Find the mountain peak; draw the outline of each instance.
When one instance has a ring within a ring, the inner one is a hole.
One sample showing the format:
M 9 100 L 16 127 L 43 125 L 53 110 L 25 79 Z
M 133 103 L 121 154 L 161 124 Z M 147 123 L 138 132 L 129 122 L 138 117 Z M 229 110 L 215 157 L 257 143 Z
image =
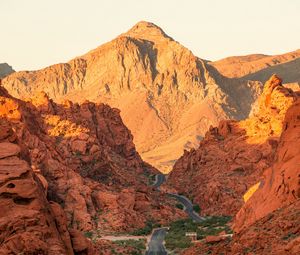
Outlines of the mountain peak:
M 166 39 L 167 38 L 173 40 L 173 39 L 166 34 L 161 28 L 153 23 L 145 21 L 140 21 L 131 28 L 127 33 L 123 34 L 123 35 L 132 37 L 137 38 L 148 40 Z
M 15 72 L 11 66 L 6 63 L 0 63 L 0 78 L 3 78 L 8 75 L 14 72 Z

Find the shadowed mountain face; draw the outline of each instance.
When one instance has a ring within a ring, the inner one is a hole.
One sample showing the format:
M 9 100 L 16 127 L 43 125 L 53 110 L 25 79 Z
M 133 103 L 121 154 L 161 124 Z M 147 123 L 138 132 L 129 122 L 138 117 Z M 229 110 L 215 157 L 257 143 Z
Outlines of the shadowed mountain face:
M 262 82 L 266 82 L 271 75 L 275 73 L 279 75 L 286 83 L 296 82 L 300 81 L 300 65 L 299 61 L 300 55 L 300 48 L 299 50 L 280 55 L 271 56 L 260 54 L 256 54 L 244 56 L 229 57 L 221 60 L 208 63 L 213 66 L 223 75 L 230 78 L 239 78 L 243 77 L 247 79 L 253 80 L 257 80 Z
M 16 72 L 12 69 L 11 65 L 10 67 L 7 63 L 0 63 L 0 79 L 3 78 L 8 75 L 14 72 Z
M 42 90 L 57 102 L 67 98 L 79 102 L 86 99 L 96 102 L 104 102 L 120 109 L 122 118 L 133 134 L 135 143 L 139 152 L 144 159 L 156 166 L 161 170 L 168 170 L 185 149 L 197 146 L 201 138 L 210 125 L 216 125 L 220 119 L 233 118 L 241 119 L 247 116 L 250 111 L 252 103 L 260 92 L 261 83 L 243 81 L 225 78 L 203 60 L 194 56 L 190 51 L 168 36 L 156 25 L 146 22 L 140 22 L 127 32 L 121 35 L 112 41 L 101 46 L 80 57 L 74 59 L 67 63 L 54 65 L 38 71 L 22 72 L 15 73 L 3 80 L 3 84 L 12 95 L 18 97 L 30 97 L 34 92 Z

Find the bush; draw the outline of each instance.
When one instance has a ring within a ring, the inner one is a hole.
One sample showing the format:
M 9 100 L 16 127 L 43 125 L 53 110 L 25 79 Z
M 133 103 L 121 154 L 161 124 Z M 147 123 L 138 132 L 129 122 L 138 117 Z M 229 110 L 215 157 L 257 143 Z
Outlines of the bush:
M 146 249 L 146 243 L 145 239 L 133 240 L 135 239 L 132 239 L 128 240 L 124 240 L 114 241 L 115 244 L 119 246 L 130 248 L 134 249 L 131 252 L 132 255 L 136 255 L 143 254 Z
M 146 223 L 145 227 L 142 228 L 134 231 L 130 234 L 138 236 L 148 235 L 151 234 L 152 230 L 155 228 L 157 228 L 161 226 L 162 225 L 154 222 L 155 221 L 150 220 L 149 219 Z
M 183 210 L 184 208 L 184 206 L 182 204 L 178 203 L 175 205 L 178 209 Z
M 198 204 L 194 204 L 196 205 L 193 205 L 193 210 L 198 213 L 200 213 L 200 209 L 201 210 L 199 205 Z
M 186 232 L 197 232 L 197 239 L 202 239 L 209 235 L 216 235 L 224 230 L 228 233 L 232 233 L 232 231 L 227 224 L 231 220 L 231 216 L 212 216 L 203 221 L 204 222 L 197 223 L 190 219 L 183 219 L 175 221 L 170 224 L 170 228 L 167 234 L 165 239 L 166 243 L 166 247 L 170 250 L 181 249 L 189 248 L 192 244 L 190 238 L 185 236 Z
M 192 244 L 190 238 L 186 237 L 185 234 L 182 237 L 182 233 L 177 233 L 172 231 L 168 233 L 165 239 L 166 243 L 166 248 L 171 250 L 178 249 L 178 248 L 181 249 L 189 248 L 191 245 Z
M 166 243 L 166 248 L 171 250 L 178 249 L 183 249 L 187 248 L 191 246 L 191 242 L 190 238 L 186 237 L 185 234 L 187 232 L 195 232 L 197 229 L 197 225 L 193 223 L 194 222 L 190 219 L 181 219 L 183 220 L 178 220 L 173 222 L 170 224 L 170 228 L 167 234 L 165 239 Z
M 88 231 L 84 233 L 84 236 L 90 239 L 92 239 L 93 235 L 93 232 Z

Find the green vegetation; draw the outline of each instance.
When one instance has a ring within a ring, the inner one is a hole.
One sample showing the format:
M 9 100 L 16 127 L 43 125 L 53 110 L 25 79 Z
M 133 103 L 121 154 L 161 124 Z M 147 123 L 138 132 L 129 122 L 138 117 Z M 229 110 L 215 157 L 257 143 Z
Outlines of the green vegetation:
M 156 178 L 156 174 L 151 174 L 147 176 L 149 181 L 149 183 L 147 184 L 152 185 L 155 183 Z
M 90 239 L 92 239 L 93 235 L 93 232 L 89 231 L 88 231 L 84 233 L 84 236 Z
M 181 203 L 177 203 L 175 206 L 179 209 L 183 210 L 184 208 L 184 207 Z
M 152 230 L 155 228 L 161 227 L 161 224 L 157 223 L 156 223 L 152 220 L 148 220 L 146 223 L 145 227 L 142 228 L 134 231 L 129 234 L 138 236 L 147 235 L 151 234 Z
M 75 151 L 74 153 L 73 151 L 73 155 L 76 157 L 81 157 L 82 155 L 83 154 L 79 151 Z
M 289 233 L 283 237 L 282 236 L 282 240 L 289 240 L 294 238 L 298 236 L 297 235 L 293 233 Z
M 131 239 L 132 240 L 126 240 L 114 241 L 114 245 L 115 244 L 119 246 L 123 247 L 127 249 L 129 248 L 130 249 L 130 253 L 128 254 L 135 255 L 140 255 L 144 254 L 144 253 L 146 249 L 146 240 L 144 239 L 135 240 Z M 118 254 L 120 253 L 116 253 L 114 254 Z
M 223 231 L 224 231 L 228 234 L 233 232 L 227 224 L 231 220 L 231 216 L 211 216 L 202 222 L 198 223 L 193 222 L 193 220 L 189 219 L 184 219 L 175 221 L 171 223 L 170 228 L 167 235 L 165 239 L 166 243 L 166 248 L 170 250 L 184 249 L 190 247 L 192 244 L 191 239 L 185 236 L 186 232 L 197 232 L 197 239 L 202 239 L 209 235 L 216 235 Z
M 200 209 L 201 210 L 199 205 L 198 204 L 194 204 L 196 205 L 193 205 L 193 210 L 198 213 L 200 213 Z

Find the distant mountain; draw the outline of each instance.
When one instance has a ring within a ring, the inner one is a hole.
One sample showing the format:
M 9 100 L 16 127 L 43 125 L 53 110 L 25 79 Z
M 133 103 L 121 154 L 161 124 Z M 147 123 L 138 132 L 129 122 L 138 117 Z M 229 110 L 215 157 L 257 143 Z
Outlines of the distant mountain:
M 112 41 L 101 46 L 80 57 L 74 59 L 67 63 L 54 65 L 38 71 L 17 72 L 3 80 L 3 84 L 12 95 L 18 97 L 29 97 L 38 91 L 43 90 L 56 101 L 61 101 L 65 99 L 81 102 L 87 99 L 96 102 L 104 102 L 120 109 L 122 118 L 133 134 L 137 149 L 145 160 L 162 170 L 168 170 L 185 149 L 197 146 L 201 138 L 206 132 L 210 125 L 216 125 L 220 119 L 233 118 L 240 119 L 246 117 L 250 111 L 252 103 L 260 92 L 261 83 L 232 79 L 221 76 L 216 69 L 205 61 L 193 55 L 192 52 L 165 34 L 163 30 L 154 24 L 142 21 L 137 24 L 126 33 L 122 34 Z
M 8 75 L 14 72 L 16 72 L 12 69 L 11 65 L 10 67 L 7 63 L 0 63 L 0 79 L 3 78 Z
M 279 55 L 270 56 L 261 54 L 256 54 L 244 56 L 229 57 L 221 60 L 208 63 L 213 66 L 223 75 L 227 77 L 234 78 L 242 78 L 261 81 L 262 82 L 266 82 L 271 75 L 275 73 L 277 74 L 287 83 L 297 82 L 300 81 L 300 49 L 295 51 Z

